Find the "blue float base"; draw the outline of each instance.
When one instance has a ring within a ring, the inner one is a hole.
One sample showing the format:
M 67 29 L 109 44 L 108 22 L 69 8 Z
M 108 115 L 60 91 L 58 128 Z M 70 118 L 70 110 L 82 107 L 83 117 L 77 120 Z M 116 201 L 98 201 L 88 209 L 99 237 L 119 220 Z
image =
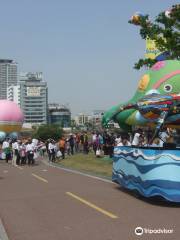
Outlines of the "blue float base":
M 169 201 L 176 202 L 180 202 L 180 150 L 149 149 L 145 148 L 121 147 L 115 147 L 114 152 L 113 167 L 113 171 L 112 180 L 118 183 L 122 186 L 128 189 L 132 190 L 136 190 L 142 195 L 146 197 L 161 196 Z

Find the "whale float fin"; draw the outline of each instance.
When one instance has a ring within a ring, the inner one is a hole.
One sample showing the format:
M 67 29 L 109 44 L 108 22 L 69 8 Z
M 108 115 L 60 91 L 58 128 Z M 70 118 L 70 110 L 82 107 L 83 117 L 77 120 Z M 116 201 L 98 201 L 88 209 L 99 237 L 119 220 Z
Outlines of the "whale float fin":
M 137 104 L 128 104 L 126 105 L 121 105 L 114 107 L 104 114 L 102 121 L 103 126 L 106 127 L 107 127 L 109 122 L 112 120 L 114 120 L 116 123 L 115 119 L 118 114 L 125 110 L 134 109 L 138 108 L 137 107 Z

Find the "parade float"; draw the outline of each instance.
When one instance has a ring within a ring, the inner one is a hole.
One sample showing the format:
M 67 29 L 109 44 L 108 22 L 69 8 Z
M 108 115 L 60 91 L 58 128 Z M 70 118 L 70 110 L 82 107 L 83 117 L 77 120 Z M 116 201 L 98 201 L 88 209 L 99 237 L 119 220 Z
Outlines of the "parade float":
M 0 100 L 0 110 L 1 108 L 0 115 L 0 141 L 2 141 L 7 137 L 12 138 L 10 139 L 17 138 L 18 134 L 22 127 L 24 117 L 22 112 L 19 106 L 14 102 L 6 100 Z
M 137 126 L 144 128 L 151 128 L 154 134 L 151 140 L 159 136 L 159 132 L 164 128 L 172 128 L 176 129 L 180 128 L 180 61 L 176 60 L 168 60 L 164 61 L 159 61 L 149 69 L 139 82 L 137 91 L 132 99 L 126 103 L 115 106 L 104 114 L 102 123 L 105 127 L 112 120 L 119 124 L 120 128 L 127 132 L 132 131 L 132 127 Z M 151 147 L 147 145 L 142 147 L 134 146 L 116 146 L 114 150 L 113 171 L 112 180 L 124 187 L 131 190 L 136 190 L 142 195 L 146 197 L 161 196 L 169 201 L 176 202 L 180 202 L 180 149 L 174 144 L 170 144 L 163 147 Z

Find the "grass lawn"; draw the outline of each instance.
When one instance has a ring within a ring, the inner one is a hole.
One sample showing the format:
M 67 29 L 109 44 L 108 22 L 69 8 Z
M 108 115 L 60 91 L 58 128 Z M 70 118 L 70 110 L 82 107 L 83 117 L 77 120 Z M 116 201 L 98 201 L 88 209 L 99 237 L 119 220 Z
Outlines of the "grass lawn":
M 104 156 L 100 158 L 97 158 L 94 154 L 90 152 L 90 153 L 86 155 L 87 154 L 80 153 L 69 156 L 65 156 L 67 157 L 63 160 L 57 160 L 56 163 L 57 163 L 61 166 L 77 170 L 91 174 L 106 177 L 111 178 L 112 174 L 112 161 L 108 156 Z

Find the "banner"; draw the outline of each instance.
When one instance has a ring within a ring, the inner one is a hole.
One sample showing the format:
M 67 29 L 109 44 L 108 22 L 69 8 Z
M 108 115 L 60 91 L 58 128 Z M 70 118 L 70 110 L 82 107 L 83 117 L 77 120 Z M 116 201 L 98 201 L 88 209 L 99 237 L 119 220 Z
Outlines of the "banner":
M 41 87 L 27 87 L 27 96 L 34 97 L 40 96 L 40 93 Z

